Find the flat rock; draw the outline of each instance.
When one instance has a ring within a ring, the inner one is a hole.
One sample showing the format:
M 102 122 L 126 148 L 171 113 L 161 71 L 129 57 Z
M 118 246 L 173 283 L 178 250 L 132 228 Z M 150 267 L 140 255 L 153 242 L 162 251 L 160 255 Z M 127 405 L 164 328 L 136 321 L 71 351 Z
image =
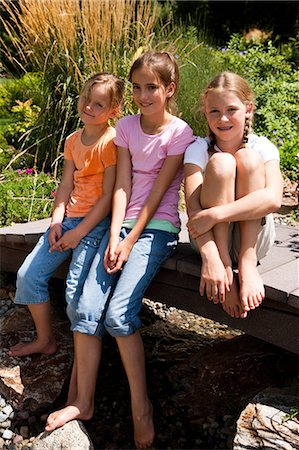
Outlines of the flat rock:
M 54 316 L 54 324 L 53 326 L 59 347 L 57 352 L 53 355 L 42 355 L 38 354 L 25 357 L 13 357 L 8 355 L 8 351 L 10 347 L 20 341 L 31 341 L 34 337 L 34 326 L 29 312 L 27 307 L 17 307 L 12 309 L 4 316 L 0 318 L 0 393 L 18 410 L 26 409 L 32 411 L 51 405 L 57 398 L 69 373 L 72 364 L 73 354 L 72 334 L 68 320 Z
M 31 450 L 56 450 L 60 449 L 67 450 L 94 450 L 94 447 L 82 422 L 74 420 L 69 422 L 62 427 L 57 429 L 52 432 L 44 432 L 37 436 L 32 443 Z
M 234 441 L 233 450 L 245 450 L 258 448 L 276 450 L 290 450 L 299 449 L 299 420 L 295 417 L 291 417 L 292 408 L 298 407 L 298 386 L 282 389 L 274 388 L 269 388 L 254 397 L 253 401 L 243 410 L 237 422 L 237 430 Z

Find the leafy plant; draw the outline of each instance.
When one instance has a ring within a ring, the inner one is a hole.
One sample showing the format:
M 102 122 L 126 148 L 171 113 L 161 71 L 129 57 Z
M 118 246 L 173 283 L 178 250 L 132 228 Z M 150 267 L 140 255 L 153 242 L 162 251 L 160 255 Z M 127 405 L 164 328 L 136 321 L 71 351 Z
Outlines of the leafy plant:
M 35 124 L 41 108 L 36 105 L 32 105 L 32 100 L 30 99 L 23 102 L 19 100 L 16 101 L 17 105 L 13 106 L 11 109 L 11 117 L 12 121 L 5 127 L 3 133 L 4 137 L 9 144 L 14 146 L 18 146 L 18 142 L 31 131 Z M 34 163 L 34 155 L 31 155 L 26 152 L 26 157 L 27 161 L 31 157 L 31 162 Z M 9 166 L 11 165 L 21 152 L 17 152 L 15 156 L 8 165 Z
M 0 226 L 5 226 L 20 222 L 24 222 L 49 217 L 51 213 L 55 195 L 57 188 L 57 181 L 49 174 L 39 173 L 28 167 L 26 170 L 19 169 L 15 171 L 11 169 L 5 171 L 1 174 L 0 185 Z
M 43 91 L 43 85 L 42 74 L 39 72 L 29 72 L 18 78 L 2 78 L 0 85 L 0 113 L 2 117 L 5 113 L 5 110 L 9 113 L 11 109 L 15 104 L 17 100 L 24 102 L 31 98 L 33 104 L 40 106 L 42 105 L 44 100 Z M 4 107 L 6 110 L 2 109 Z

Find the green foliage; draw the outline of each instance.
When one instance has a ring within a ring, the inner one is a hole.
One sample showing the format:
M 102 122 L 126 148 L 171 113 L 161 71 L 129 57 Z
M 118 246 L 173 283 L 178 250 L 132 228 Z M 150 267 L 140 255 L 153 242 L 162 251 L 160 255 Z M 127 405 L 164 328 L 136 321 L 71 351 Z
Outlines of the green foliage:
M 18 78 L 4 78 L 0 84 L 0 115 L 3 117 L 7 113 L 9 113 L 11 109 L 16 103 L 16 101 L 24 102 L 31 99 L 33 104 L 40 106 L 44 103 L 42 74 L 39 72 L 29 72 Z
M 6 89 L 3 83 L 0 83 L 0 114 L 1 118 L 7 118 L 9 115 L 9 105 L 10 105 L 12 101 L 12 97 L 10 92 Z
M 11 109 L 11 123 L 6 126 L 4 130 L 4 137 L 8 143 L 17 147 L 18 147 L 18 141 L 25 135 L 27 131 L 32 129 L 35 126 L 37 118 L 40 112 L 40 107 L 36 105 L 32 105 L 32 100 L 30 99 L 23 102 L 19 100 L 16 101 L 17 105 L 13 106 Z
M 2 134 L 0 134 L 0 171 L 3 171 L 7 165 L 8 165 L 15 155 L 15 150 L 13 147 L 9 146 L 7 142 Z
M 1 118 L 0 125 L 0 168 L 2 169 L 9 163 L 13 156 L 17 156 L 23 153 L 22 143 L 26 142 L 26 137 L 29 131 L 34 128 L 41 109 L 39 105 L 43 103 L 42 79 L 40 73 L 28 73 L 18 79 L 3 79 L 0 85 L 0 114 Z M 17 167 L 31 165 L 34 163 L 34 155 L 28 152 L 18 163 Z M 11 155 L 12 146 L 16 147 L 15 155 Z
M 280 153 L 281 165 L 283 168 L 285 175 L 291 180 L 298 181 L 299 177 L 299 137 L 298 135 L 293 138 L 286 139 L 284 140 L 280 139 L 280 143 L 278 144 L 278 148 Z
M 180 68 L 180 85 L 178 103 L 180 114 L 185 121 L 192 127 L 194 134 L 203 136 L 206 135 L 207 129 L 206 121 L 204 115 L 200 113 L 200 98 L 201 94 L 211 78 L 218 72 L 221 71 L 221 64 L 214 58 L 210 48 L 203 43 L 194 40 L 194 49 L 189 57 L 185 58 L 184 62 Z
M 264 44 L 256 42 L 246 42 L 241 36 L 233 35 L 227 47 L 215 52 L 216 57 L 222 65 L 223 69 L 236 72 L 248 80 L 256 96 L 256 107 L 254 121 L 254 129 L 256 133 L 268 137 L 273 143 L 279 147 L 282 158 L 282 169 L 288 171 L 292 177 L 297 174 L 299 169 L 298 160 L 295 155 L 299 152 L 298 144 L 299 126 L 299 71 L 294 68 L 287 58 L 287 54 L 280 53 L 279 49 L 275 47 L 271 41 Z
M 14 223 L 25 222 L 49 217 L 51 214 L 57 183 L 50 174 L 38 173 L 31 169 L 13 171 L 12 169 L 2 172 L 0 183 L 0 226 L 7 226 Z

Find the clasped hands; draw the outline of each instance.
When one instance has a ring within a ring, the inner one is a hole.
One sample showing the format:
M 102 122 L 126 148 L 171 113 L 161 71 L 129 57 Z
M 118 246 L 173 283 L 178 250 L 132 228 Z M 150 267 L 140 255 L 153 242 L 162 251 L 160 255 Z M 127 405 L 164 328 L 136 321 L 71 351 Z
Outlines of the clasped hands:
M 115 273 L 120 270 L 122 270 L 123 266 L 128 259 L 134 244 L 128 238 L 126 238 L 120 242 L 118 238 L 116 239 L 111 238 L 105 252 L 104 259 L 104 266 L 107 272 L 107 273 L 111 274 Z
M 75 249 L 78 245 L 83 236 L 78 232 L 77 228 L 72 229 L 67 231 L 62 235 L 62 228 L 60 224 L 56 224 L 51 227 L 48 237 L 49 242 L 50 246 L 49 252 L 51 253 L 55 251 L 63 252 L 69 249 Z

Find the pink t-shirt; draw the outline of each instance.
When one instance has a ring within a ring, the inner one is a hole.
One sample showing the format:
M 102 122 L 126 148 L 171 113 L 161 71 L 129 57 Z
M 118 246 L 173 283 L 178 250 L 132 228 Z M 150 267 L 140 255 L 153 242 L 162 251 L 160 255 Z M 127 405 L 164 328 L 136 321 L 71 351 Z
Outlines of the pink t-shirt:
M 116 135 L 114 141 L 117 146 L 125 148 L 129 150 L 131 156 L 132 168 L 132 188 L 131 195 L 125 218 L 125 220 L 132 219 L 137 219 L 151 191 L 153 185 L 158 175 L 167 156 L 171 156 L 183 154 L 188 145 L 194 140 L 193 132 L 189 125 L 181 119 L 174 116 L 171 122 L 161 133 L 153 135 L 149 135 L 143 132 L 140 122 L 140 115 L 127 116 L 117 122 Z M 178 213 L 179 188 L 182 181 L 183 172 L 181 167 L 174 179 L 155 213 L 152 219 L 167 220 L 172 223 L 175 227 L 179 227 L 180 223 Z

